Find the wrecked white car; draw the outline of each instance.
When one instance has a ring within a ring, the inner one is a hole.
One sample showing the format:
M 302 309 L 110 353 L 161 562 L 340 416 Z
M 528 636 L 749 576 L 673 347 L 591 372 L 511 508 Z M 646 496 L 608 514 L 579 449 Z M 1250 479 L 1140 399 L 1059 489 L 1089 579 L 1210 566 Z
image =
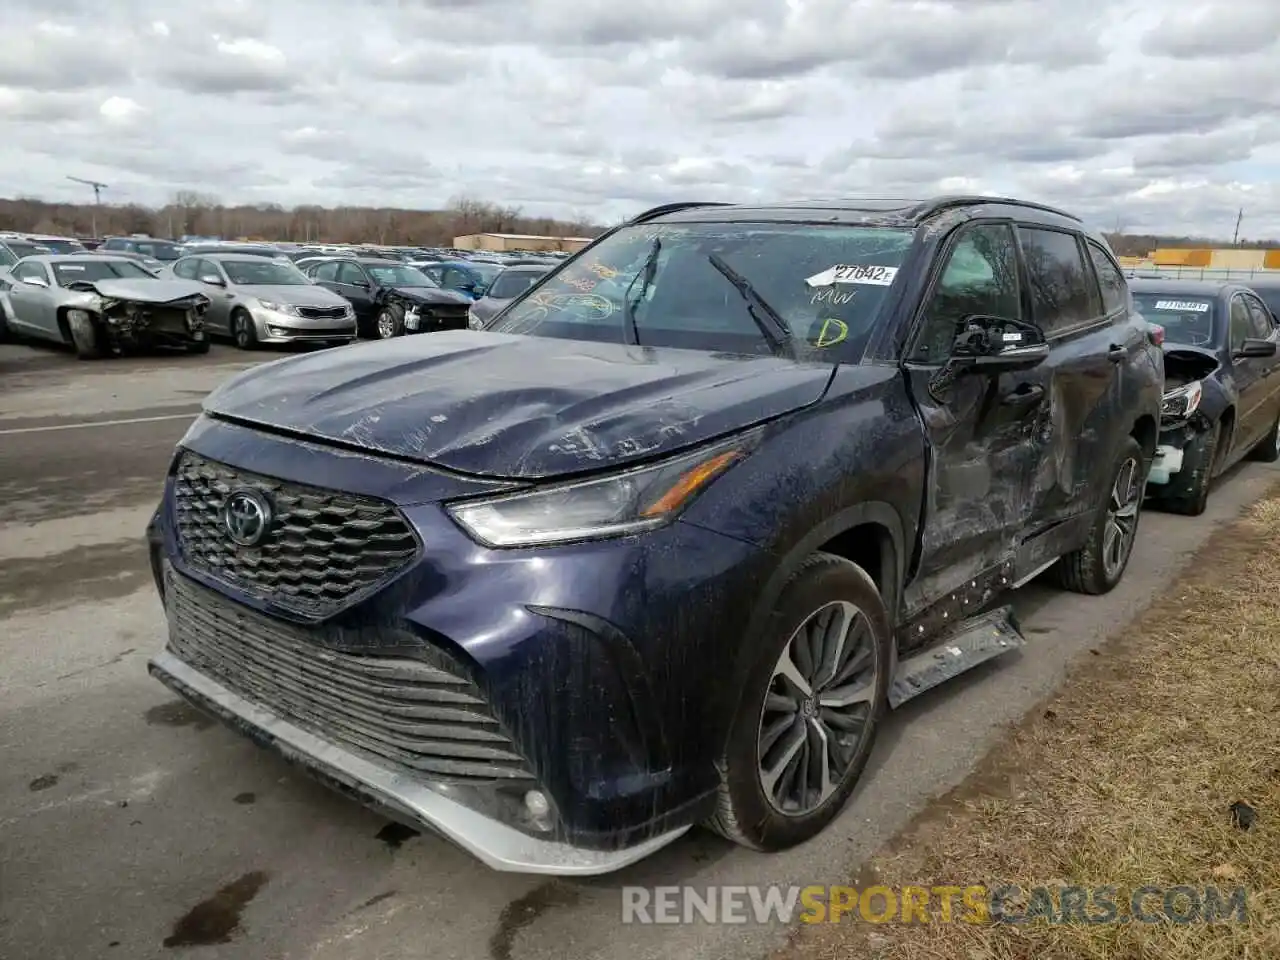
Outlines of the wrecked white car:
M 204 316 L 211 302 L 196 282 L 181 280 L 160 280 L 130 258 L 93 254 L 28 256 L 0 274 L 0 337 L 41 339 L 71 345 L 82 360 L 118 355 L 130 350 L 166 346 L 178 347 L 197 354 L 209 351 Z

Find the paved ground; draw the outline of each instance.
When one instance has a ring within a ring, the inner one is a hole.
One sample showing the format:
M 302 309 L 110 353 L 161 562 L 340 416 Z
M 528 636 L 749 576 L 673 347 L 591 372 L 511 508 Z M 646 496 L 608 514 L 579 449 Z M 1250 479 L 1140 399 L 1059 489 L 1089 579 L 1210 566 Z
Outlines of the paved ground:
M 246 362 L 246 356 L 218 346 L 208 357 L 161 357 L 87 364 L 55 351 L 0 346 L 0 957 L 144 959 L 148 957 L 485 960 L 748 959 L 778 943 L 781 931 L 750 927 L 623 927 L 620 923 L 620 884 L 840 883 L 929 798 L 957 783 L 1000 730 L 1057 683 L 1065 665 L 1142 606 L 1217 523 L 1257 496 L 1277 472 L 1257 465 L 1238 472 L 1215 495 L 1208 515 L 1192 520 L 1147 513 L 1139 548 L 1123 586 L 1105 598 L 1081 599 L 1031 585 L 1018 597 L 1031 643 L 1026 651 L 914 701 L 890 721 L 856 802 L 826 835 L 802 849 L 774 857 L 752 855 L 699 832 L 625 874 L 572 885 L 490 873 L 432 837 L 409 837 L 185 708 L 145 674 L 145 657 L 162 644 L 161 615 L 147 572 L 141 537 L 170 454 L 195 412 L 199 396 Z

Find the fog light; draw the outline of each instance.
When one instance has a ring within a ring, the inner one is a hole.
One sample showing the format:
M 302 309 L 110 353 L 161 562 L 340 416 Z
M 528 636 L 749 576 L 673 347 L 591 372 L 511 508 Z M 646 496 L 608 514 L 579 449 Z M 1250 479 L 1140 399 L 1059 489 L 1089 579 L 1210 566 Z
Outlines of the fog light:
M 531 790 L 524 795 L 524 803 L 531 820 L 537 829 L 546 831 L 551 829 L 551 824 L 549 819 L 550 809 L 550 804 L 546 796 L 541 791 Z

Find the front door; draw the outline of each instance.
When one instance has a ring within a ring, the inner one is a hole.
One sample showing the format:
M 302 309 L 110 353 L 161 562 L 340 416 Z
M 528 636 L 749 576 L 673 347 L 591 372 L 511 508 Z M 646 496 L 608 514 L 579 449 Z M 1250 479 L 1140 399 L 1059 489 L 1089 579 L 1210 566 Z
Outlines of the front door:
M 9 300 L 12 311 L 10 322 L 15 329 L 47 339 L 63 340 L 57 324 L 49 273 L 40 263 L 32 261 L 18 264 L 11 272 L 12 282 L 9 292 Z
M 940 390 L 937 377 L 947 362 L 963 320 L 974 315 L 1022 320 L 1027 317 L 1012 224 L 1001 222 L 977 222 L 962 227 L 943 253 L 943 266 L 927 298 L 916 331 L 907 347 L 905 368 L 913 397 L 923 420 L 930 452 L 919 566 L 904 594 L 905 613 L 909 619 L 971 588 L 979 595 L 964 599 L 977 604 L 994 571 L 1005 570 L 1006 581 L 1022 532 L 1031 524 L 1040 504 L 1034 492 L 1051 431 L 1043 372 L 1039 369 L 1003 374 L 965 374 Z
M 1246 339 L 1270 337 L 1271 331 L 1263 329 L 1260 317 L 1255 317 L 1250 298 L 1238 291 L 1231 298 L 1229 309 L 1229 330 L 1232 371 L 1239 399 L 1231 447 L 1219 461 L 1225 465 L 1233 462 L 1255 446 L 1268 432 L 1274 422 L 1274 408 L 1272 394 L 1276 385 L 1271 375 L 1276 363 L 1275 358 L 1235 357 Z

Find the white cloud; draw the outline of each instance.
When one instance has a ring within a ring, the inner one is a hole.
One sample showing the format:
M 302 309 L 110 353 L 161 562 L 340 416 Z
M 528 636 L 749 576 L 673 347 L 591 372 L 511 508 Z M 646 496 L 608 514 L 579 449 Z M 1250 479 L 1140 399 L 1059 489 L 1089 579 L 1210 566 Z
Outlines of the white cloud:
M 670 199 L 740 200 L 851 195 L 920 196 L 942 192 L 1011 193 L 1066 206 L 1106 226 L 1122 221 L 1129 229 L 1228 234 L 1242 205 L 1253 236 L 1280 236 L 1280 5 L 1273 0 L 1210 0 L 1179 10 L 1138 0 L 635 0 L 577 0 L 567 16 L 565 0 L 368 0 L 354 19 L 349 8 L 300 0 L 213 0 L 189 9 L 157 0 L 69 0 L 25 29 L 0 33 L 0 115 L 6 128 L 0 180 L 11 193 L 77 200 L 63 167 L 112 183 L 120 200 L 161 203 L 176 189 L 195 187 L 230 202 L 435 206 L 462 192 L 538 214 L 582 212 L 606 221 Z

